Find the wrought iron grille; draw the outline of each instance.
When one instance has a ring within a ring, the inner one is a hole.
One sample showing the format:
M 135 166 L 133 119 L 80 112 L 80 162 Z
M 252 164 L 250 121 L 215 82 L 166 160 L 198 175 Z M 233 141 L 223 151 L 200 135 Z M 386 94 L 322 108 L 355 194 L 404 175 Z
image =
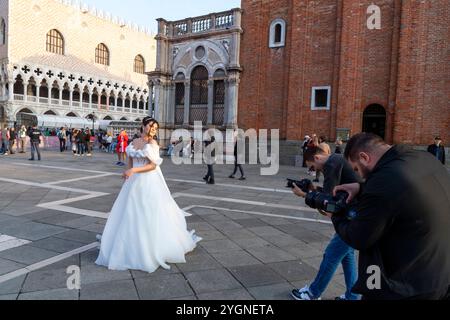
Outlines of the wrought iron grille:
M 225 102 L 225 84 L 224 80 L 218 80 L 214 81 L 214 104 L 222 104 L 222 106 Z
M 216 125 L 223 125 L 224 123 L 224 109 L 225 111 L 224 105 L 215 105 L 213 111 L 213 124 Z
M 191 77 L 191 105 L 208 105 L 208 72 L 206 68 L 202 66 L 197 66 L 193 71 Z
M 205 125 L 207 124 L 208 112 L 208 110 L 207 105 L 191 105 L 190 108 L 190 124 L 194 124 L 195 121 L 200 121 Z
M 175 103 L 178 107 L 178 105 L 183 105 L 184 107 L 185 101 L 185 87 L 184 83 L 176 83 L 175 94 Z
M 176 106 L 175 111 L 175 124 L 180 125 L 182 125 L 184 122 L 184 106 Z

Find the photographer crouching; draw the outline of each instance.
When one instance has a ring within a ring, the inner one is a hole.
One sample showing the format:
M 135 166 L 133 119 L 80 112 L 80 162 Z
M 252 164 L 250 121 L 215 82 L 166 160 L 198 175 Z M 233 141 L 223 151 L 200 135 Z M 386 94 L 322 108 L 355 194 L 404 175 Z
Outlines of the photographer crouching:
M 359 300 L 359 295 L 352 293 L 352 289 L 357 279 L 357 270 L 354 249 L 349 246 L 336 234 L 332 239 L 327 247 L 318 273 L 312 284 L 301 289 L 296 289 L 292 291 L 292 296 L 297 300 L 320 300 L 321 296 L 328 286 L 340 264 L 342 264 L 347 288 L 345 295 L 335 299 L 338 300 Z M 298 196 L 303 197 L 307 197 L 307 201 L 312 207 L 317 208 L 311 201 L 314 202 L 314 195 L 326 194 L 331 195 L 335 187 L 341 184 L 355 183 L 359 182 L 358 177 L 347 162 L 342 155 L 335 154 L 330 155 L 319 147 L 311 147 L 305 152 L 304 157 L 307 166 L 313 170 L 323 172 L 325 181 L 324 179 L 323 189 L 314 187 L 310 180 L 295 181 L 288 179 L 288 187 L 293 188 L 293 192 Z M 321 214 L 325 215 L 325 211 L 319 210 Z
M 359 277 L 353 289 L 354 293 L 362 294 L 364 300 L 392 300 L 407 299 L 430 300 L 448 299 L 448 290 L 450 282 L 450 176 L 436 158 L 425 152 L 417 151 L 405 146 L 389 146 L 379 136 L 364 133 L 353 136 L 347 145 L 345 157 L 354 169 L 366 182 L 348 184 L 335 188 L 335 196 L 339 191 L 348 193 L 347 203 L 357 200 L 352 208 L 347 210 L 347 214 L 330 214 L 337 233 L 348 245 L 360 251 L 359 262 Z

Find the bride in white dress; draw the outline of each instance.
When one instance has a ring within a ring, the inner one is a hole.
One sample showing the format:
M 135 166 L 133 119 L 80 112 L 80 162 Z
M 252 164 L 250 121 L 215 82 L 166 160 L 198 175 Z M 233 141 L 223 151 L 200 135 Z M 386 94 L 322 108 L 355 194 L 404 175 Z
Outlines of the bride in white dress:
M 190 216 L 178 207 L 168 188 L 160 167 L 163 160 L 160 158 L 159 147 L 154 138 L 160 125 L 153 119 L 148 117 L 143 120 L 143 131 L 142 138 L 136 140 L 128 147 L 126 152 L 129 158 L 129 168 L 124 174 L 125 182 L 108 218 L 101 240 L 100 254 L 95 264 L 107 267 L 111 270 L 139 270 L 151 273 L 157 270 L 161 266 L 166 269 L 170 269 L 169 263 L 186 263 L 185 255 L 195 249 L 198 241 L 203 240 L 196 236 L 194 231 L 188 232 L 185 216 Z

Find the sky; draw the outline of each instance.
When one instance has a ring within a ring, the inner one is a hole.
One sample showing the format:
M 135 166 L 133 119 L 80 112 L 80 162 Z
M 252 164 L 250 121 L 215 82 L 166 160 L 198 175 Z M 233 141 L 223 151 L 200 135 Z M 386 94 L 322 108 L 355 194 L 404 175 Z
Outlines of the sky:
M 111 13 L 114 16 L 118 16 L 137 25 L 149 28 L 153 33 L 157 33 L 157 27 L 156 18 L 163 18 L 169 21 L 180 20 L 185 18 L 203 15 L 214 12 L 226 11 L 233 8 L 240 7 L 240 0 L 125 0 L 82 0 L 82 3 L 86 3 L 90 7 L 94 5 L 96 9 Z

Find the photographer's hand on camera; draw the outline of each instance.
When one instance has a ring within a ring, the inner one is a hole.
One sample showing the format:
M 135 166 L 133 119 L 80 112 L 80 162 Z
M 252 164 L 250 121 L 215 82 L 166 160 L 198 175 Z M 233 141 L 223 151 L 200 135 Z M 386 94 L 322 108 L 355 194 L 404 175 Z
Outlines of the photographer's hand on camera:
M 336 196 L 338 191 L 343 191 L 349 194 L 348 198 L 347 199 L 347 204 L 348 204 L 360 193 L 361 189 L 361 184 L 359 183 L 354 183 L 350 184 L 347 184 L 338 186 L 334 188 L 333 192 L 333 196 Z
M 292 189 L 294 194 L 300 197 L 305 198 L 307 193 L 303 192 L 294 182 L 293 184 L 294 188 Z

